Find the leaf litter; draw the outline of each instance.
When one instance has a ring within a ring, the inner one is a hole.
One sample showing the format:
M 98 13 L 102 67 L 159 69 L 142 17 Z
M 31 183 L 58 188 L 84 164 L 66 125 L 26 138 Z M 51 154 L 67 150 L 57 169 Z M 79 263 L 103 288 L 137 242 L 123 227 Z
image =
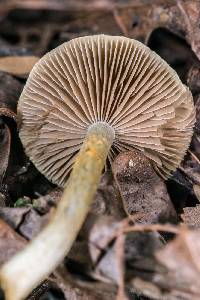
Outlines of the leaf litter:
M 43 54 L 62 43 L 78 36 L 102 33 L 114 35 L 123 35 L 140 40 L 164 58 L 178 73 L 182 81 L 190 87 L 195 101 L 197 116 L 193 138 L 190 148 L 181 166 L 167 182 L 163 182 L 154 171 L 150 162 L 144 157 L 142 163 L 134 159 L 138 154 L 129 152 L 121 154 L 115 159 L 111 170 L 103 174 L 94 202 L 82 229 L 68 256 L 52 275 L 37 288 L 28 298 L 29 300 L 60 299 L 86 300 L 99 299 L 122 299 L 195 300 L 200 298 L 200 217 L 200 176 L 200 109 L 200 51 L 199 28 L 200 2 L 191 0 L 163 1 L 128 0 L 124 1 L 65 1 L 14 1 L 1 5 L 0 48 L 0 261 L 1 265 L 23 247 L 35 236 L 48 221 L 63 191 L 49 183 L 34 167 L 25 155 L 18 136 L 16 110 L 17 102 L 27 76 L 34 64 Z M 22 62 L 27 61 L 26 67 Z

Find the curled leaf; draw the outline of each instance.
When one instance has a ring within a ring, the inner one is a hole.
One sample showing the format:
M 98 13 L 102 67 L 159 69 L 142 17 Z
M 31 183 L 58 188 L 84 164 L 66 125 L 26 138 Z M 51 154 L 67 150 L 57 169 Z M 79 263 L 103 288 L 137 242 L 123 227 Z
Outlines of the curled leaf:
M 165 222 L 171 220 L 176 220 L 176 213 L 170 199 L 165 185 L 163 181 L 156 173 L 149 159 L 136 150 L 134 151 L 122 153 L 117 156 L 112 165 L 112 170 L 122 198 L 125 210 L 130 217 L 141 215 L 140 221 L 144 223 L 154 223 L 160 221 Z

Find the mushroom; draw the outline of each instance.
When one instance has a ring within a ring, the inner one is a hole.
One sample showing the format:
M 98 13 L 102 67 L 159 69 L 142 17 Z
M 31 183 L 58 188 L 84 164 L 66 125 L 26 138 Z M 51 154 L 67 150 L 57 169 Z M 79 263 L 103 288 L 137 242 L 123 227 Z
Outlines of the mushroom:
M 129 38 L 114 36 L 99 35 L 77 38 L 63 44 L 45 55 L 33 68 L 19 100 L 18 109 L 20 136 L 26 152 L 35 165 L 48 179 L 57 184 L 64 187 L 63 195 L 49 223 L 35 239 L 21 252 L 15 256 L 2 267 L 0 274 L 1 286 L 5 291 L 7 300 L 14 300 L 24 299 L 32 289 L 55 269 L 69 251 L 84 221 L 97 188 L 103 168 L 111 162 L 117 153 L 135 148 L 141 151 L 148 157 L 152 159 L 155 168 L 160 175 L 166 178 L 177 168 L 183 158 L 191 139 L 195 117 L 195 111 L 191 93 L 187 87 L 182 84 L 175 71 L 155 53 L 138 41 Z M 67 179 L 73 166 L 73 170 L 68 180 Z

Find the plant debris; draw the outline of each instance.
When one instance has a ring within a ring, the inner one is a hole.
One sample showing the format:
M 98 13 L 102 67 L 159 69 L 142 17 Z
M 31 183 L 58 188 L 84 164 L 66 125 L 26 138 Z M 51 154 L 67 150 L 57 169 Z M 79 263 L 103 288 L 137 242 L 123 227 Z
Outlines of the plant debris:
M 140 218 L 140 222 L 147 222 L 152 223 L 169 221 L 174 222 L 178 219 L 175 210 L 167 192 L 166 186 L 161 178 L 155 172 L 149 159 L 142 155 L 137 151 L 119 154 L 113 163 L 112 168 L 118 187 L 120 191 L 125 210 L 129 216 L 135 217 L 135 214 L 143 214 Z M 154 198 L 154 202 L 150 200 Z
M 31 56 L 25 57 L 27 56 L 11 56 L 7 57 L 4 57 L 0 58 L 0 70 L 7 73 L 18 76 L 24 76 L 29 74 L 33 67 L 36 62 L 38 62 L 39 58 L 37 57 Z
M 63 191 L 44 178 L 26 156 L 18 136 L 17 103 L 30 71 L 41 56 L 62 43 L 77 37 L 102 33 L 113 35 L 121 35 L 136 39 L 144 43 L 166 60 L 176 71 L 184 84 L 188 85 L 193 95 L 196 109 L 196 121 L 191 145 L 180 167 L 169 180 L 164 182 L 155 172 L 153 163 L 137 151 L 121 153 L 114 161 L 112 165 L 102 176 L 93 204 L 82 228 L 69 254 L 55 272 L 33 291 L 27 300 L 99 300 L 200 300 L 200 294 L 200 137 L 200 2 L 193 0 L 135 0 L 115 1 L 111 0 L 47 1 L 13 1 L 1 3 L 0 10 L 0 184 L 0 266 L 7 261 L 37 235 L 51 217 L 58 203 Z M 0 289 L 0 300 L 4 300 L 3 293 Z
M 0 220 L 0 265 L 2 265 L 4 263 L 12 256 L 20 250 L 26 245 L 26 240 L 24 239 L 18 234 L 6 223 L 2 220 Z

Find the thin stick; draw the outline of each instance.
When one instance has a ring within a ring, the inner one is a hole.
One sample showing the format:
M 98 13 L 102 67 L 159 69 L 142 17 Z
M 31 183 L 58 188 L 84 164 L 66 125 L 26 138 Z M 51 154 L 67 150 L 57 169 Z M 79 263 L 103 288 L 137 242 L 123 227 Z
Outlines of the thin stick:
M 188 151 L 191 155 L 196 161 L 200 166 L 200 161 L 196 155 L 191 151 L 188 149 Z
M 73 170 L 65 188 L 63 195 L 59 203 L 54 215 L 45 229 L 21 252 L 15 256 L 7 263 L 3 266 L 0 272 L 0 283 L 5 292 L 6 300 L 19 300 L 23 299 L 47 276 L 54 270 L 63 259 L 69 251 L 83 223 L 88 212 L 99 182 L 102 170 L 105 164 L 106 158 L 114 138 L 114 133 L 112 128 L 105 123 L 96 123 L 89 128 L 87 137 L 77 157 Z
M 169 224 L 134 224 L 136 225 L 126 227 L 124 230 L 124 233 L 132 232 L 136 232 L 155 231 L 168 232 L 176 234 L 180 233 L 180 227 Z

